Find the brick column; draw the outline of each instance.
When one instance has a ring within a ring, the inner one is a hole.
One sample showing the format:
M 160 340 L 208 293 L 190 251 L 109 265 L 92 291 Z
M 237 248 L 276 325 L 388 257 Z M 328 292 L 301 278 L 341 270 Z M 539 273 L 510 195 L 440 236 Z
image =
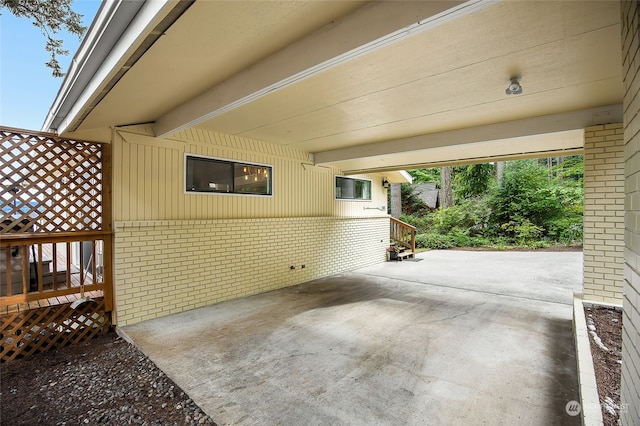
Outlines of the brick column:
M 625 173 L 626 196 L 625 201 L 626 218 L 625 223 L 625 249 L 623 317 L 623 343 L 622 354 L 623 358 L 622 373 L 621 398 L 621 425 L 637 425 L 640 418 L 640 75 L 640 3 L 636 1 L 621 1 L 623 77 L 625 94 L 624 101 Z
M 584 300 L 612 303 L 622 305 L 624 241 L 624 139 L 622 122 L 588 127 L 585 131 L 584 154 L 584 283 Z

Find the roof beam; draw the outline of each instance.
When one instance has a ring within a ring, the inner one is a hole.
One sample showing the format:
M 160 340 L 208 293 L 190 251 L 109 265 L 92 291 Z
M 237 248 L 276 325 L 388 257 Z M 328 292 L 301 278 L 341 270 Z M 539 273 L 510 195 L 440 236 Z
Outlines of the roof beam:
M 157 119 L 153 130 L 158 137 L 167 137 L 177 132 L 197 125 L 257 99 L 377 49 L 473 12 L 495 2 L 491 0 L 470 0 L 465 2 L 461 1 L 417 2 L 413 1 L 401 2 L 394 1 L 372 2 L 343 18 L 334 22 L 250 67 Z
M 393 164 L 382 166 L 370 166 L 359 168 L 346 168 L 341 172 L 345 175 L 370 174 L 374 173 L 383 174 L 388 173 L 393 171 L 408 170 L 423 168 L 431 168 L 447 166 L 456 166 L 494 162 L 553 157 L 560 157 L 583 154 L 583 148 L 577 148 L 573 149 L 562 149 L 546 151 L 534 152 L 523 154 L 491 155 L 480 157 L 466 158 L 454 160 L 438 161 L 420 161 L 409 164 L 408 163 L 398 164 Z
M 536 117 L 470 128 L 448 131 L 380 142 L 327 151 L 314 153 L 315 163 L 322 164 L 398 154 L 403 153 L 477 143 L 554 133 L 583 129 L 592 125 L 618 122 L 622 122 L 622 105 L 618 104 L 603 107 Z

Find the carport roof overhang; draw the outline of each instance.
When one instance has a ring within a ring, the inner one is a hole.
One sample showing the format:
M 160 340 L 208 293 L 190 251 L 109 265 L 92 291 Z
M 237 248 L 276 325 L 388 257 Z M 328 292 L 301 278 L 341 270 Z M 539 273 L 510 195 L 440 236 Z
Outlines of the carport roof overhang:
M 99 14 L 75 59 L 43 128 L 69 134 L 139 123 L 151 123 L 157 136 L 169 139 L 185 129 L 206 129 L 292 147 L 313 153 L 317 164 L 333 164 L 348 173 L 394 170 L 413 167 L 581 152 L 584 126 L 622 121 L 622 90 L 619 1 L 498 1 L 472 0 L 468 1 L 420 2 L 307 1 L 291 2 L 182 2 L 160 1 L 133 7 L 136 2 L 120 2 Z M 508 96 L 505 91 L 511 76 L 521 76 L 524 94 Z

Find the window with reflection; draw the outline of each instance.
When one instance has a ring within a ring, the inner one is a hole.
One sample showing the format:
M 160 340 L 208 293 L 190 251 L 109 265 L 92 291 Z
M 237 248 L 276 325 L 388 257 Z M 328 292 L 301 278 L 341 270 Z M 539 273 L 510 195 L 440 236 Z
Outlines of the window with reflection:
M 351 177 L 335 176 L 335 198 L 345 200 L 371 200 L 371 181 L 366 179 L 352 178 Z
M 185 171 L 185 191 L 191 193 L 221 193 L 255 195 L 272 195 L 272 167 L 268 165 L 236 162 L 228 160 L 187 155 Z

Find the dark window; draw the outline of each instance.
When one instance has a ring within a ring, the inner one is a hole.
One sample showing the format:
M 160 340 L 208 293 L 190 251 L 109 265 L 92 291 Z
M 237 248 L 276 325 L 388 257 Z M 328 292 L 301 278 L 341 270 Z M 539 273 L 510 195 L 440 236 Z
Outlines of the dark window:
M 268 166 L 202 157 L 186 156 L 185 190 L 189 192 L 226 193 L 257 195 L 272 195 L 272 167 Z
M 369 180 L 336 176 L 335 195 L 337 199 L 366 200 L 371 200 L 371 181 Z

